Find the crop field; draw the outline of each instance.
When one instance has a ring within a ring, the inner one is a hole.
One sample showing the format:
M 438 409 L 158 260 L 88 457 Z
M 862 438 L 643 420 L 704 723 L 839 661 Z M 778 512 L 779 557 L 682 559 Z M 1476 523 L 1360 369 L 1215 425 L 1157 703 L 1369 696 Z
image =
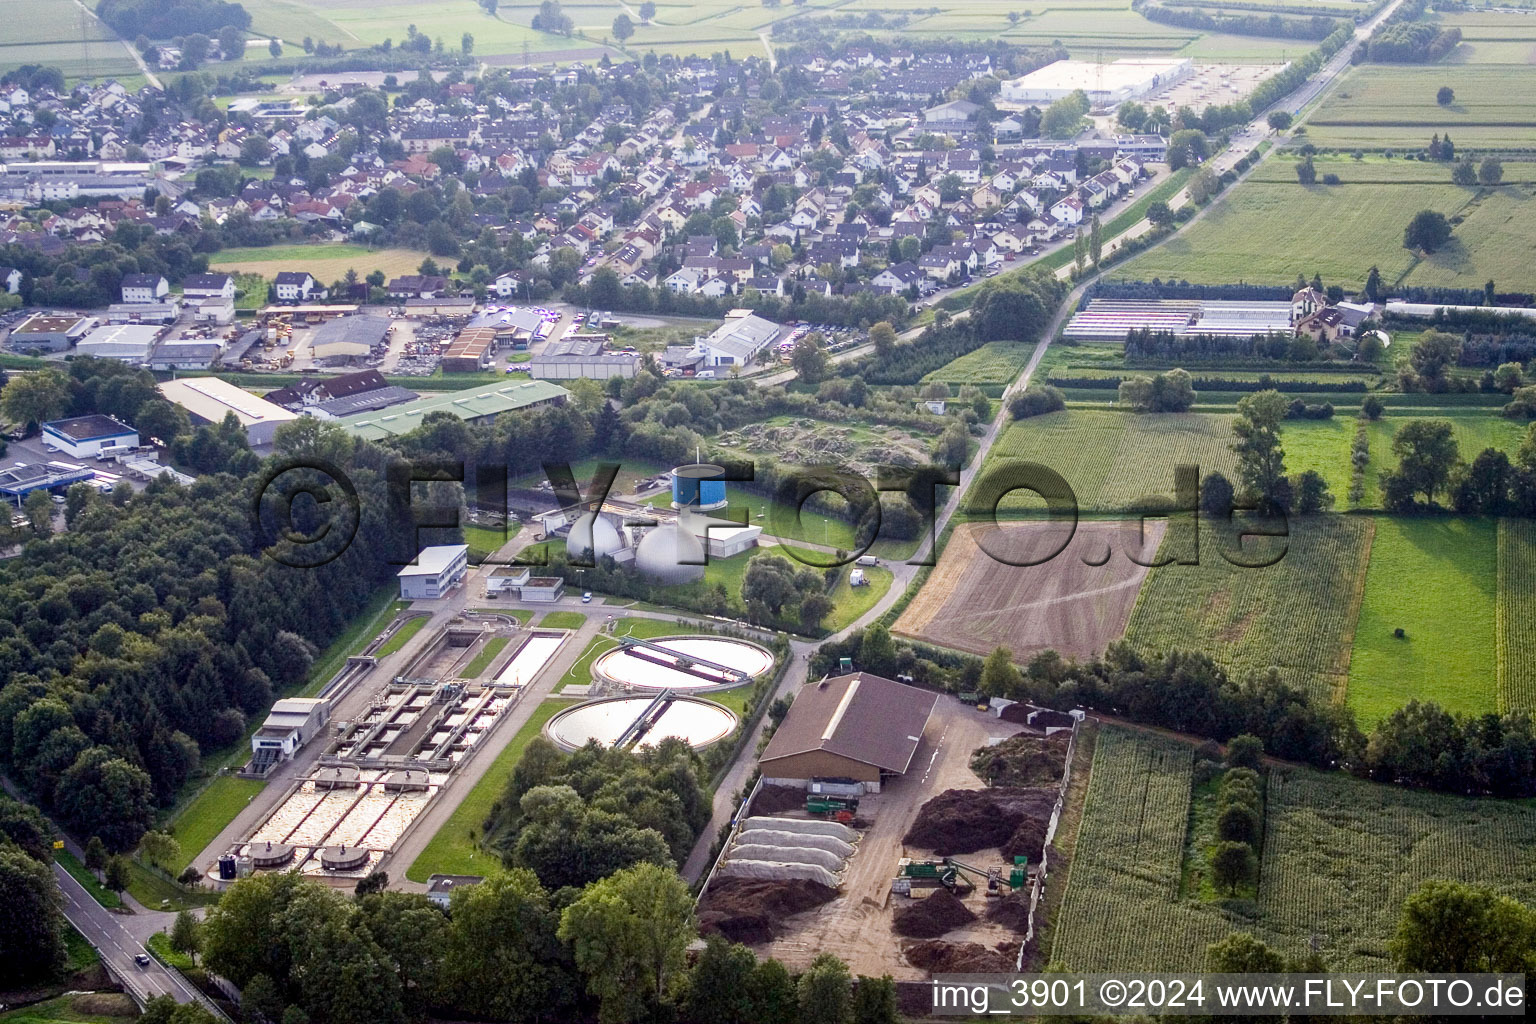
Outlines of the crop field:
M 1396 145 L 1417 149 L 1427 144 L 1430 134 L 1450 132 L 1459 146 L 1526 145 L 1536 125 L 1536 117 L 1526 99 L 1536 85 L 1536 69 L 1509 65 L 1487 66 L 1467 65 L 1369 65 L 1358 68 L 1345 78 L 1308 121 L 1308 138 L 1318 146 L 1381 148 Z M 1443 107 L 1436 102 L 1436 92 L 1444 84 L 1454 89 L 1455 102 Z
M 1058 918 L 1050 957 L 1072 971 L 1204 970 L 1204 948 L 1231 930 L 1215 906 L 1179 900 L 1180 873 L 1193 779 L 1193 747 L 1149 733 L 1106 725 L 1100 731 L 1078 840 Z
M 361 278 L 377 268 L 389 277 L 415 273 L 427 253 L 398 248 L 375 249 L 344 243 L 324 243 L 313 245 L 297 245 L 226 249 L 210 257 L 211 269 L 260 275 L 268 280 L 285 270 L 304 270 L 326 285 L 342 278 L 348 269 L 356 270 Z
M 1464 287 L 1472 280 L 1493 280 L 1503 288 L 1505 282 L 1525 290 L 1536 282 L 1533 259 L 1536 254 L 1536 187 L 1525 184 L 1504 186 L 1477 198 L 1463 212 L 1465 219 L 1455 230 L 1449 243 L 1420 261 L 1408 276 L 1407 283 L 1418 286 L 1447 286 Z M 1536 128 L 1527 133 L 1536 139 Z
M 1523 519 L 1507 519 L 1499 521 L 1497 560 L 1497 611 L 1498 707 L 1501 712 L 1536 712 L 1536 523 Z
M 1493 520 L 1466 518 L 1378 518 L 1350 665 L 1347 702 L 1367 732 L 1381 718 L 1410 699 L 1431 700 L 1454 712 L 1481 713 L 1498 710 L 1495 631 L 1497 574 L 1497 528 Z
M 1228 917 L 1218 904 L 1179 898 L 1180 866 L 1192 788 L 1192 746 L 1159 735 L 1106 725 L 1100 731 L 1081 828 L 1062 906 L 1057 916 L 1052 957 L 1072 970 L 1207 970 L 1205 947 L 1233 930 L 1248 931 L 1290 957 L 1304 953 L 1315 934 L 1329 970 L 1387 971 L 1386 951 L 1403 900 L 1424 880 L 1445 878 L 1482 884 L 1527 902 L 1536 897 L 1536 878 L 1528 868 L 1536 851 L 1536 810 L 1522 802 L 1465 798 L 1403 789 L 1300 768 L 1271 768 L 1266 788 L 1265 825 L 1256 910 Z
M 1206 652 L 1237 677 L 1276 666 L 1284 683 L 1304 689 L 1316 700 L 1342 702 L 1350 666 L 1350 647 L 1359 613 L 1372 546 L 1372 519 L 1338 515 L 1291 518 L 1284 556 L 1275 564 L 1264 568 L 1235 567 L 1222 556 L 1223 537 L 1210 523 L 1203 524 L 1199 565 L 1166 565 L 1149 571 L 1125 634 L 1138 647 L 1161 650 L 1184 646 Z M 1251 540 L 1242 545 L 1247 559 L 1274 551 L 1280 542 Z
M 58 66 L 68 80 L 137 75 L 138 68 L 125 46 L 109 28 L 70 0 L 0 0 L 0 20 L 7 28 L 0 35 L 0 72 L 28 63 Z
M 993 341 L 954 360 L 924 377 L 924 382 L 941 381 L 954 385 L 966 385 L 1009 384 L 1015 379 L 1027 364 L 1035 346 L 1014 341 Z
M 1265 837 L 1258 902 L 1267 939 L 1289 953 L 1300 953 L 1314 934 L 1321 936 L 1321 952 L 1331 970 L 1388 971 L 1386 945 L 1395 931 L 1401 902 L 1426 879 L 1447 879 L 1486 884 L 1527 903 L 1536 897 L 1536 878 L 1529 869 L 1536 852 L 1536 810 L 1522 803 L 1431 794 L 1302 769 L 1275 769 L 1270 772 L 1266 796 Z
M 1362 287 L 1369 267 L 1376 264 L 1386 282 L 1396 282 L 1413 267 L 1414 255 L 1402 247 L 1403 231 L 1415 211 L 1432 208 L 1451 217 L 1468 202 L 1474 191 L 1450 184 L 1448 174 L 1443 185 L 1404 186 L 1392 199 L 1385 199 L 1379 186 L 1345 184 L 1332 186 L 1253 181 L 1243 182 L 1205 211 L 1200 220 L 1156 248 L 1129 261 L 1122 272 L 1126 278 L 1180 280 L 1202 283 L 1229 283 L 1235 275 L 1248 282 L 1281 284 L 1294 281 L 1297 275 L 1320 273 L 1326 282 L 1350 289 Z M 1462 286 L 1481 287 L 1486 277 L 1462 282 Z M 1528 271 L 1523 280 L 1536 283 L 1536 272 Z M 1513 288 L 1521 283 L 1513 279 L 1506 286 Z
M 921 591 L 896 622 L 894 631 L 936 644 L 984 655 L 999 645 L 1008 647 L 1019 662 L 1046 648 L 1076 658 L 1093 658 L 1122 634 L 1148 568 L 1131 560 L 1125 549 L 1135 547 L 1143 561 L 1149 561 L 1161 542 L 1164 523 L 1149 520 L 1144 543 L 1137 535 L 1137 521 L 1080 521 L 1073 533 L 1060 523 L 963 524 L 956 530 Z M 1048 558 L 1039 565 L 1017 564 Z
M 1388 158 L 1380 154 L 1368 154 L 1357 160 L 1349 155 L 1321 155 L 1314 156 L 1314 166 L 1320 179 L 1325 174 L 1337 174 L 1344 184 L 1417 185 L 1439 185 L 1451 181 L 1452 163 Z M 1250 180 L 1295 185 L 1297 181 L 1296 169 L 1300 161 L 1287 153 L 1280 153 L 1263 162 L 1253 171 Z M 1503 181 L 1507 184 L 1536 183 L 1536 162 L 1508 160 L 1503 162 Z
M 1439 21 L 1444 25 L 1458 27 L 1462 32 L 1462 43 L 1445 58 L 1445 64 L 1536 64 L 1536 18 L 1528 14 L 1515 14 L 1477 11 L 1440 14 Z
M 1173 495 L 1175 466 L 1182 464 L 1196 464 L 1202 473 L 1218 470 L 1232 477 L 1234 462 L 1230 447 L 1232 416 L 1220 414 L 1136 414 L 1110 409 L 1071 409 L 1011 423 L 993 450 L 988 470 L 1003 458 L 1042 464 L 1060 474 L 1072 488 L 1083 512 L 1120 513 L 1135 510 L 1143 497 Z M 1045 507 L 1037 496 L 1020 491 L 1003 500 L 999 513 L 1036 513 Z M 965 505 L 973 516 L 991 513 L 976 506 L 977 490 L 973 489 Z

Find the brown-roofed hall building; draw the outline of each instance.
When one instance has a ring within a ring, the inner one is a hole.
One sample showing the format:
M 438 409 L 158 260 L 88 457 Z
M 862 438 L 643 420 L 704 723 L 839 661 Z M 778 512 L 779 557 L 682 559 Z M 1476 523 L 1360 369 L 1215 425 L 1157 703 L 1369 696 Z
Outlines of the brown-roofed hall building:
M 883 778 L 907 772 L 937 698 L 935 693 L 868 673 L 858 672 L 804 684 L 759 760 L 764 784 L 801 786 L 813 779 L 854 779 L 863 783 L 867 792 L 878 792 Z

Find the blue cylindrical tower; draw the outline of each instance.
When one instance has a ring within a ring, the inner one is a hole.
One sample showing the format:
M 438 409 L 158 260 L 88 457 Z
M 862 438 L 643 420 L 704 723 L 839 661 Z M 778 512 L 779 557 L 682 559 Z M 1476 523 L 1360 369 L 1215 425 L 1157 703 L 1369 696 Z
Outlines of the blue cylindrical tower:
M 677 509 L 687 507 L 707 511 L 724 507 L 728 504 L 724 478 L 725 470 L 717 465 L 700 463 L 676 467 L 672 472 L 672 506 Z

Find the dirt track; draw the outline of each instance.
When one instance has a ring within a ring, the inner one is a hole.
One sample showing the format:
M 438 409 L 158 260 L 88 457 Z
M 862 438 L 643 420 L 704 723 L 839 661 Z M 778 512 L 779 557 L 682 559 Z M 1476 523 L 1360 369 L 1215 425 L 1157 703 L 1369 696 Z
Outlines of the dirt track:
M 1128 538 L 1134 539 L 1135 524 L 1116 521 L 1080 521 L 1069 541 L 1064 524 L 1040 522 L 1011 522 L 998 525 L 966 524 L 957 528 L 924 587 L 896 622 L 895 633 L 983 655 L 1000 645 L 1008 647 L 1018 662 L 1046 648 L 1073 657 L 1094 657 L 1123 633 L 1147 569 L 1125 555 Z M 1145 524 L 1144 560 L 1156 551 L 1166 524 L 1152 519 Z M 1066 541 L 1066 546 L 1054 557 L 1037 565 L 1006 564 L 993 557 L 994 552 L 1014 563 L 1043 558 Z

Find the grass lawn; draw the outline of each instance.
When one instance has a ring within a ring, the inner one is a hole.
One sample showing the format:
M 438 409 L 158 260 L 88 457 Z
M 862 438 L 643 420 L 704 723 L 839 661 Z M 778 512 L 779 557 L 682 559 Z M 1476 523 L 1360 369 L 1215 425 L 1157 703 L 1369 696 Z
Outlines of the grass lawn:
M 539 622 L 539 626 L 555 629 L 574 630 L 580 629 L 587 622 L 587 616 L 582 613 L 570 611 L 553 611 L 545 614 Z
M 1376 522 L 1376 531 L 1349 671 L 1348 703 L 1365 729 L 1410 699 L 1433 700 L 1452 712 L 1480 713 L 1497 711 L 1495 627 L 1496 599 L 1496 528 L 1493 520 L 1465 518 L 1380 518 Z M 1400 628 L 1406 631 L 1403 640 L 1393 634 Z
M 128 997 L 116 994 L 77 993 L 60 996 L 0 1014 L 0 1022 L 7 1024 L 117 1024 L 138 1019 L 140 1015 Z M 111 1014 L 96 1012 L 98 1007 L 112 1007 Z M 128 1012 L 118 1014 L 119 1008 Z
M 554 714 L 576 702 L 568 700 L 547 699 L 534 709 L 532 716 L 499 753 L 486 772 L 462 800 L 449 818 L 406 872 L 407 879 L 424 883 L 431 874 L 483 874 L 500 866 L 500 858 L 496 854 L 477 850 L 476 843 L 481 827 L 528 744 Z
M 894 578 L 890 570 L 880 567 L 861 567 L 868 585 L 853 587 L 849 584 L 850 567 L 845 566 L 840 569 L 839 580 L 829 595 L 834 605 L 834 610 L 823 623 L 828 629 L 835 632 L 849 625 L 876 605 L 888 591 Z
M 75 880 L 79 882 L 96 901 L 107 909 L 116 909 L 123 906 L 119 895 L 107 889 L 97 880 L 95 875 L 85 867 L 83 863 L 67 850 L 55 850 L 55 859 Z
M 1498 662 L 1499 708 L 1501 712 L 1530 712 L 1536 709 L 1536 523 L 1523 519 L 1506 519 L 1499 522 L 1498 575 Z
M 405 622 L 377 651 L 377 656 L 381 658 L 395 653 L 402 649 L 410 639 L 423 628 L 428 620 L 428 616 L 420 616 Z
M 143 906 L 149 909 L 173 912 L 205 906 L 218 902 L 220 894 L 209 890 L 189 890 L 142 864 L 137 859 L 130 859 L 130 876 L 128 893 Z
M 145 944 L 148 949 L 164 962 L 180 970 L 191 970 L 195 965 L 191 957 L 178 952 L 171 947 L 169 937 L 166 932 L 161 931 L 152 934 Z
M 509 522 L 506 528 L 470 525 L 462 526 L 464 541 L 468 546 L 470 562 L 479 563 L 516 536 L 521 528 L 521 522 Z
M 256 274 L 271 280 L 281 271 L 300 269 L 312 273 L 318 280 L 328 283 L 342 278 L 348 269 L 355 269 L 361 277 L 378 268 L 388 277 L 414 273 L 428 253 L 399 248 L 371 249 L 365 246 L 343 243 L 319 243 L 263 247 L 227 248 L 210 256 L 210 269 Z
M 509 641 L 507 637 L 494 637 L 487 641 L 480 651 L 468 664 L 463 671 L 463 678 L 477 678 L 484 671 L 506 646 Z
M 65 969 L 72 972 L 85 969 L 99 962 L 100 958 L 94 947 L 73 926 L 65 925 L 64 934 L 68 960 Z
M 182 856 L 175 870 L 178 874 L 202 852 L 266 784 L 263 780 L 241 778 L 235 775 L 220 775 L 203 788 L 182 810 L 172 822 L 171 832 L 181 846 Z

